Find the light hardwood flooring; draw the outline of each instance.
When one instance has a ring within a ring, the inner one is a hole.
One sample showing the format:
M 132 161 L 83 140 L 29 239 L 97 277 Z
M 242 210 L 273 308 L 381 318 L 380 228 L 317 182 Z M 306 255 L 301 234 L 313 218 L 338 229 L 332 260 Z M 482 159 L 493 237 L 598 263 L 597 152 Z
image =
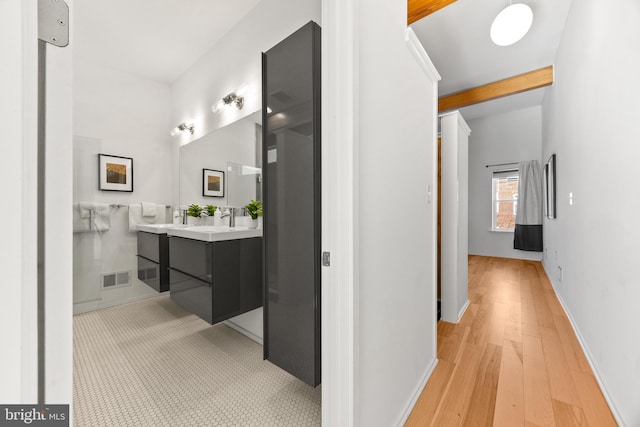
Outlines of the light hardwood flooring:
M 584 426 L 599 427 L 616 425 L 568 319 L 540 263 L 529 261 L 473 256 L 469 256 L 469 307 L 458 325 L 442 322 L 438 323 L 438 363 L 405 426 Z

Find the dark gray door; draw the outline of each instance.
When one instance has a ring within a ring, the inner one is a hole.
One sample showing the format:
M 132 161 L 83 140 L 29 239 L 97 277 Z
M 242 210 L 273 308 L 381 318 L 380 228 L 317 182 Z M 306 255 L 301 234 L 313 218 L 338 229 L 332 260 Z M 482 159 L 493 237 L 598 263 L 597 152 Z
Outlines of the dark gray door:
M 263 146 L 265 277 L 265 336 L 264 357 L 314 387 L 320 383 L 320 126 L 320 27 L 311 22 L 263 54 Z

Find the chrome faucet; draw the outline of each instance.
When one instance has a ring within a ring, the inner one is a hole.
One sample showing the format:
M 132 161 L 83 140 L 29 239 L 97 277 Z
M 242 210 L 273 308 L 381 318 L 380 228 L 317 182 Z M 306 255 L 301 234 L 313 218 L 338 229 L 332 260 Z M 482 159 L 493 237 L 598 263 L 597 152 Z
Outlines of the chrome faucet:
M 188 221 L 187 220 L 188 216 L 188 212 L 186 209 L 182 211 L 182 224 L 186 225 Z
M 225 217 L 229 216 L 229 228 L 234 228 L 235 226 L 235 208 L 233 207 L 227 207 L 226 209 L 226 213 L 221 214 L 221 218 L 225 218 Z

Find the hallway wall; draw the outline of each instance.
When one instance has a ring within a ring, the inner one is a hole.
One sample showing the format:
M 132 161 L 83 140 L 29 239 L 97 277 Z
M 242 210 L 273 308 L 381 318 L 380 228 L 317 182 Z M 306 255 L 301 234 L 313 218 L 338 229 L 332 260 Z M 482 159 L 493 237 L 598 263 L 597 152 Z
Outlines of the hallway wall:
M 505 167 L 487 168 L 486 165 L 541 159 L 542 138 L 541 133 L 542 119 L 540 106 L 518 110 L 468 121 L 471 132 L 469 140 L 469 253 L 478 255 L 537 260 L 541 259 L 542 253 L 522 251 L 513 249 L 514 232 L 501 232 L 491 231 L 492 219 L 492 171 L 515 167 L 517 165 L 510 165 Z
M 427 187 L 436 185 L 436 109 L 437 87 L 420 67 L 405 43 L 407 3 L 385 2 L 384 7 L 362 7 L 359 19 L 357 73 L 357 103 L 355 107 L 358 139 L 355 162 L 357 194 L 354 201 L 356 216 L 355 293 L 356 303 L 355 337 L 355 425 L 372 427 L 400 425 L 408 414 L 408 407 L 418 395 L 435 361 L 435 279 L 436 219 L 435 198 L 428 200 Z M 398 222 L 397 212 L 403 212 L 404 224 Z
M 638 95 L 640 91 L 640 27 L 636 24 L 640 18 L 640 4 L 635 0 L 620 0 L 614 5 L 595 0 L 573 1 L 573 4 L 555 63 L 555 82 L 545 98 L 543 106 L 543 160 L 553 153 L 557 154 L 557 219 L 545 221 L 544 245 L 547 253 L 544 259 L 544 266 L 575 327 L 620 424 L 630 426 L 640 425 L 639 386 L 640 380 L 640 312 L 637 307 L 640 296 L 640 289 L 637 270 L 640 229 L 637 225 L 640 202 L 638 187 L 640 180 L 638 132 Z M 573 193 L 574 205 L 569 204 L 569 193 Z

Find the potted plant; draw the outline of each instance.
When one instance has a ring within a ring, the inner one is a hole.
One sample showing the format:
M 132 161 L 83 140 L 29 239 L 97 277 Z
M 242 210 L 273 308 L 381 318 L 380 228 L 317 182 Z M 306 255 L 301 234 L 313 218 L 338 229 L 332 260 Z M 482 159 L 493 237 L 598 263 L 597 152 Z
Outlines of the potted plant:
M 261 217 L 263 213 L 263 206 L 261 201 L 251 200 L 245 207 L 251 218 L 251 220 L 248 226 L 250 228 L 257 228 L 258 224 L 258 217 Z
M 202 215 L 203 209 L 197 204 L 193 204 L 188 207 L 187 212 L 187 223 L 193 225 L 198 225 L 201 221 L 200 219 Z
M 204 220 L 205 224 L 209 225 L 213 225 L 214 223 L 214 215 L 217 209 L 217 206 L 213 205 L 207 205 L 203 210 L 202 215 L 204 215 Z

